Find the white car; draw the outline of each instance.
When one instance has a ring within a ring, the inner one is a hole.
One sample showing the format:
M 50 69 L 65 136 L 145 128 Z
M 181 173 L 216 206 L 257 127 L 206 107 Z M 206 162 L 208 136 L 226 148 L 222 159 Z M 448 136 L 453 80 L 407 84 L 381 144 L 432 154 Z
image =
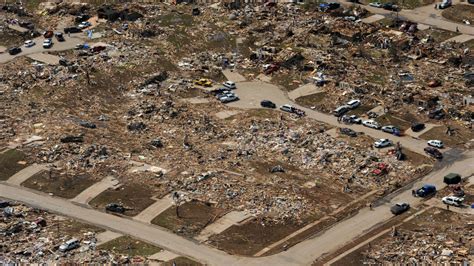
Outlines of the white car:
M 359 105 L 360 107 L 361 101 L 359 100 L 352 100 L 350 101 L 345 104 L 351 108 L 349 109 L 354 109 L 358 107 Z
M 28 48 L 34 46 L 35 44 L 35 42 L 31 40 L 27 40 L 26 42 L 25 40 L 24 46 Z
M 375 148 L 382 148 L 387 147 L 392 145 L 392 142 L 388 139 L 381 139 L 377 140 L 374 144 Z
M 429 140 L 428 142 L 427 140 L 427 145 L 434 147 L 441 148 L 445 147 L 444 146 L 443 142 L 439 140 Z
M 239 99 L 239 97 L 235 95 L 228 95 L 224 96 L 219 99 L 221 103 L 227 103 L 235 101 L 238 101 Z
M 373 3 L 369 3 L 369 6 L 380 8 L 382 8 L 383 4 L 382 6 L 382 3 L 378 2 L 371 2 Z
M 84 29 L 93 25 L 91 23 L 87 21 L 84 21 L 82 22 L 78 25 L 79 30 L 80 29 Z
M 77 248 L 80 246 L 79 240 L 73 238 L 67 241 L 61 245 L 60 244 L 59 251 L 64 252 Z
M 364 126 L 376 129 L 380 129 L 381 127 L 379 123 L 373 120 L 364 120 L 362 123 Z
M 51 39 L 45 39 L 43 42 L 43 48 L 51 48 L 53 43 Z
M 236 86 L 235 82 L 229 81 L 227 81 L 223 83 L 223 86 L 230 89 L 235 89 L 236 87 Z
M 457 207 L 462 206 L 464 199 L 465 198 L 461 198 L 453 196 L 447 196 L 442 198 L 442 202 L 445 204 L 455 206 Z
M 281 105 L 280 110 L 287 112 L 293 113 L 294 111 L 294 107 L 290 106 L 292 105 L 286 104 L 282 106 Z

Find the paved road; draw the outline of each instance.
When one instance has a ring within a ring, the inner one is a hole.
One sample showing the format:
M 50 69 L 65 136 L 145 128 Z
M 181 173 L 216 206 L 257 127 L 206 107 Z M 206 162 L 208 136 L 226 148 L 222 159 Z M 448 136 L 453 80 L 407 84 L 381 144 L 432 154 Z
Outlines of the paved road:
M 53 39 L 53 43 L 54 43 L 52 47 L 48 49 L 43 48 L 42 45 L 44 38 L 40 37 L 33 39 L 35 41 L 36 45 L 32 47 L 28 48 L 24 47 L 22 43 L 17 45 L 21 45 L 22 52 L 16 55 L 11 55 L 6 52 L 0 54 L 0 63 L 5 63 L 10 61 L 17 57 L 51 51 L 63 51 L 67 50 L 74 49 L 77 44 L 84 43 L 83 33 L 76 34 L 71 34 L 71 38 L 65 35 L 65 42 L 59 42 L 55 39 Z

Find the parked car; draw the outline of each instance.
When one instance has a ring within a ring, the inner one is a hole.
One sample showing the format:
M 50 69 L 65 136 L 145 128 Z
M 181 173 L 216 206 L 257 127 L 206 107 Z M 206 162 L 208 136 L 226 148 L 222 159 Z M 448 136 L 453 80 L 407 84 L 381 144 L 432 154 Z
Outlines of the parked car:
M 360 106 L 361 102 L 360 100 L 352 100 L 346 103 L 346 104 L 350 109 L 354 109 Z
M 427 143 L 427 145 L 438 148 L 443 148 L 443 146 L 444 146 L 442 141 L 438 140 L 428 140 Z
M 34 46 L 35 44 L 36 43 L 32 40 L 28 40 L 24 42 L 24 46 L 28 48 Z
M 376 129 L 380 129 L 381 127 L 379 123 L 373 120 L 364 120 L 362 123 L 364 126 Z
M 341 4 L 340 6 L 340 3 L 335 2 L 332 2 L 328 3 L 328 9 L 330 10 L 334 10 L 340 8 Z
M 286 104 L 282 106 L 281 105 L 280 110 L 287 112 L 292 113 L 294 112 L 294 107 L 288 104 Z
M 235 82 L 229 81 L 227 81 L 223 83 L 224 87 L 226 87 L 230 89 L 235 89 L 236 87 L 236 86 Z
M 87 21 L 84 21 L 80 23 L 77 27 L 80 29 L 84 29 L 89 27 L 93 25 L 91 23 Z
M 234 93 L 228 90 L 224 91 L 216 95 L 216 98 L 219 99 L 225 96 L 229 96 L 234 95 Z
M 227 95 L 219 99 L 221 102 L 222 103 L 227 103 L 239 100 L 239 97 L 235 95 Z
M 375 140 L 374 147 L 377 148 L 382 148 L 387 147 L 392 145 L 392 141 L 391 141 L 388 139 L 380 139 L 376 141 Z
M 352 123 L 356 124 L 360 124 L 362 123 L 362 119 L 355 115 L 351 115 L 350 117 L 349 115 L 349 121 Z
M 206 87 L 210 87 L 212 86 L 212 82 L 210 80 L 203 78 L 195 80 L 194 79 L 194 84 Z
M 110 203 L 105 206 L 106 211 L 117 213 L 124 213 L 125 211 L 125 207 L 124 209 L 123 205 L 116 203 Z
M 398 10 L 398 6 L 392 3 L 386 3 L 384 4 L 383 4 L 382 8 L 388 10 L 392 11 L 396 11 Z
M 436 187 L 434 185 L 426 184 L 424 186 L 416 190 L 415 195 L 421 197 L 426 197 L 428 196 L 436 193 Z
M 411 206 L 407 203 L 398 203 L 393 206 L 392 206 L 390 210 L 391 210 L 392 214 L 397 215 L 401 214 L 408 210 L 410 207 Z
M 443 157 L 442 153 L 437 149 L 433 147 L 427 147 L 425 148 L 424 149 L 425 153 L 426 153 L 431 156 L 437 159 L 441 160 Z
M 431 119 L 434 119 L 439 120 L 444 118 L 446 114 L 443 108 L 437 108 L 433 110 L 432 110 L 428 113 L 428 117 Z
M 400 131 L 397 127 L 390 125 L 386 126 L 384 126 L 380 129 L 384 132 L 386 132 L 392 134 L 397 132 L 401 132 Z
M 447 196 L 442 198 L 442 202 L 445 204 L 454 206 L 459 207 L 463 205 L 464 198 L 462 198 L 454 196 Z
M 60 245 L 59 250 L 59 251 L 64 252 L 77 248 L 80 246 L 80 241 L 74 238 L 73 238 Z
M 373 3 L 369 3 L 369 7 L 370 6 L 378 8 L 382 8 L 383 4 L 382 6 L 382 3 L 378 2 L 371 2 Z
M 425 124 L 421 123 L 416 123 L 416 122 L 412 124 L 411 128 L 413 132 L 417 132 L 421 131 L 425 128 Z
M 45 49 L 51 48 L 53 44 L 52 39 L 45 39 L 43 42 L 43 48 L 47 48 Z
M 446 1 L 442 3 L 438 6 L 439 8 L 440 9 L 445 9 L 451 6 L 452 5 L 451 1 Z
M 76 27 L 66 27 L 68 28 L 64 28 L 64 32 L 65 34 L 74 33 L 78 33 L 83 31 L 80 28 Z
M 46 30 L 43 34 L 43 37 L 47 39 L 52 38 L 54 36 L 54 32 L 49 30 L 47 32 Z
M 349 128 L 340 128 L 340 133 L 343 134 L 347 135 L 351 137 L 356 137 L 357 135 L 357 133 L 353 130 Z
M 448 175 L 444 176 L 443 181 L 443 182 L 448 185 L 452 185 L 459 184 L 460 183 L 462 178 L 461 177 L 459 174 L 455 173 L 449 173 Z
M 64 42 L 65 40 L 63 34 L 60 32 L 56 32 L 55 35 L 56 39 L 60 42 Z
M 269 100 L 262 100 L 260 104 L 262 107 L 271 108 L 273 109 L 276 108 L 276 104 Z
M 11 55 L 15 55 L 21 53 L 22 51 L 20 47 L 12 47 L 14 48 L 10 48 L 8 51 L 9 54 Z
M 342 106 L 341 106 L 337 108 L 333 111 L 333 114 L 337 117 L 339 117 L 343 115 L 349 111 L 351 107 L 344 105 Z

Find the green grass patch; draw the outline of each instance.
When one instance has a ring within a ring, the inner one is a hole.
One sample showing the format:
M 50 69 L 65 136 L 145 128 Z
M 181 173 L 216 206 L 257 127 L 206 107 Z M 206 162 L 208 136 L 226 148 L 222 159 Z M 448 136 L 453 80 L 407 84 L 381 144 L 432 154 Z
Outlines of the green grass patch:
M 135 256 L 150 256 L 157 253 L 161 251 L 162 249 L 153 245 L 132 238 L 128 236 L 122 236 L 115 239 L 105 243 L 98 246 L 97 249 L 104 250 L 113 251 L 120 254 L 125 254 L 132 257 Z
M 20 151 L 16 150 L 9 150 L 5 152 L 0 154 L 0 180 L 6 180 L 16 173 L 23 169 L 27 166 L 27 164 L 19 163 L 20 162 L 24 161 L 26 158 L 25 154 Z

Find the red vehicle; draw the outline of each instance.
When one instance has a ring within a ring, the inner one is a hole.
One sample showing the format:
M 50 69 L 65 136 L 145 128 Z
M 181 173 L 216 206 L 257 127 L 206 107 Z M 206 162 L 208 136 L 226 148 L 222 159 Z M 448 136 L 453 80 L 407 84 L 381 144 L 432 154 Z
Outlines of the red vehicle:
M 372 171 L 372 174 L 379 176 L 383 175 L 388 173 L 388 164 L 384 163 L 380 163 L 376 166 L 378 167 Z
M 44 38 L 49 39 L 53 37 L 54 36 L 54 32 L 52 31 L 47 31 L 43 34 Z

